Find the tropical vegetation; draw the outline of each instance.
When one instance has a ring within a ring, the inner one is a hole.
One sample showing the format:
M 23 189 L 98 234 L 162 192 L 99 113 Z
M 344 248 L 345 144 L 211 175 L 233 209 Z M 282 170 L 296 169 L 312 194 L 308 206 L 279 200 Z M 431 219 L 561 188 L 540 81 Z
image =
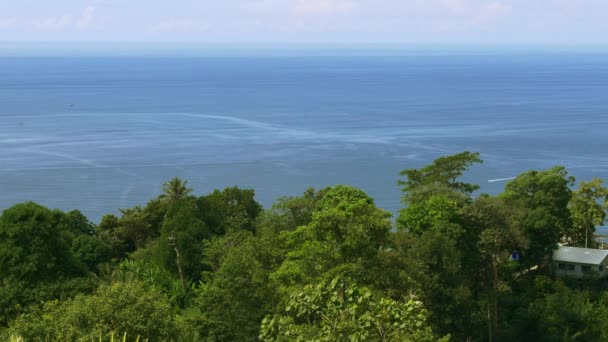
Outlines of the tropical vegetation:
M 144 204 L 103 216 L 96 225 L 79 212 L 54 210 L 29 201 L 5 209 L 0 216 L 0 339 L 15 341 L 379 341 L 608 341 L 608 296 L 604 282 L 591 275 L 583 280 L 557 279 L 552 273 L 550 258 L 558 243 L 594 248 L 596 227 L 602 225 L 606 216 L 608 190 L 599 178 L 577 184 L 564 167 L 526 171 L 507 183 L 502 194 L 492 195 L 479 193 L 479 185 L 462 180 L 470 167 L 483 167 L 480 153 L 465 152 L 439 158 L 425 167 L 404 169 L 400 181 L 403 207 L 395 216 L 377 206 L 365 191 L 346 185 L 307 190 L 300 196 L 279 198 L 272 207 L 265 209 L 256 201 L 254 190 L 232 187 L 197 196 L 185 180 L 174 178 L 165 183 L 159 196 Z

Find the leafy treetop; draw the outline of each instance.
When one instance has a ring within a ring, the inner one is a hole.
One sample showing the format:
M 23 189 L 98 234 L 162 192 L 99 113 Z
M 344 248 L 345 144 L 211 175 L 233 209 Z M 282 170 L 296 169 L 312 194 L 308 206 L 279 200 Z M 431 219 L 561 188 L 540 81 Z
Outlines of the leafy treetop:
M 458 181 L 458 178 L 472 165 L 483 162 L 478 152 L 472 152 L 466 151 L 461 153 L 436 159 L 433 163 L 420 169 L 405 169 L 399 174 L 406 177 L 406 180 L 399 180 L 398 183 L 401 187 L 404 194 L 403 200 L 405 204 L 410 204 L 421 198 L 423 199 L 438 192 L 446 192 L 442 190 L 448 189 L 461 194 L 468 195 L 479 189 L 478 185 Z

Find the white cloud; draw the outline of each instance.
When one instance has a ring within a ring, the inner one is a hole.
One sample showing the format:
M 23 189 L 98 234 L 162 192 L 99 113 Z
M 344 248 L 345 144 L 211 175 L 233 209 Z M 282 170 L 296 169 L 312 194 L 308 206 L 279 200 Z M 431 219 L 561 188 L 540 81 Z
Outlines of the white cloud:
M 202 31 L 205 31 L 209 29 L 209 26 L 201 22 L 191 20 L 187 19 L 168 19 L 160 22 L 153 26 L 153 31 L 174 32 Z
M 466 0 L 443 0 L 443 3 L 445 7 L 454 12 L 456 12 L 461 13 L 465 11 L 467 5 Z
M 496 1 L 482 7 L 480 11 L 476 21 L 479 23 L 487 24 L 491 24 L 496 22 L 502 19 L 510 14 L 512 10 L 511 6 L 502 3 L 497 1 Z
M 60 17 L 47 18 L 38 20 L 34 20 L 32 23 L 35 28 L 43 30 L 61 30 L 65 28 L 73 23 L 73 18 L 69 15 L 64 15 Z
M 295 4 L 295 10 L 296 14 L 304 16 L 309 15 L 324 15 L 344 13 L 351 11 L 355 6 L 353 2 L 345 0 L 297 0 Z
M 18 21 L 14 18 L 0 18 L 0 29 L 7 28 L 11 28 L 15 26 L 17 22 Z
M 85 29 L 91 25 L 94 21 L 94 17 L 96 9 L 96 7 L 94 6 L 90 6 L 86 7 L 77 21 L 77 25 L 79 29 Z

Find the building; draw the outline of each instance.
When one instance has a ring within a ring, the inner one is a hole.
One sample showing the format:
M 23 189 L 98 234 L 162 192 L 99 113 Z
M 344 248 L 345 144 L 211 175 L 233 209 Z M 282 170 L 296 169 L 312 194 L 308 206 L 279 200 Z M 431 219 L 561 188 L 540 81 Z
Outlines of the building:
M 564 246 L 561 246 L 553 252 L 553 263 L 556 276 L 566 276 L 578 278 L 582 278 L 587 275 L 596 275 L 603 278 L 608 276 L 608 250 L 604 250 Z

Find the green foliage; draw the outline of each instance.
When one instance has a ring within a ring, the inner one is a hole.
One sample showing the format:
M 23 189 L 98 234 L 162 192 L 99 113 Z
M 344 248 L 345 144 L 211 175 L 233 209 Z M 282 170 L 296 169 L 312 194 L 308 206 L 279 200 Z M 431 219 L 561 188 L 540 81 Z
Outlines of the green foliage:
M 326 188 L 316 192 L 312 187 L 305 191 L 303 195 L 298 197 L 282 197 L 268 210 L 261 214 L 258 232 L 267 236 L 277 235 L 283 231 L 294 231 L 297 227 L 309 224 L 312 219 L 313 212 L 316 208 L 318 202 L 330 188 Z
M 485 299 L 489 330 L 492 339 L 497 333 L 498 329 L 499 304 L 499 297 L 502 293 L 511 291 L 510 284 L 513 280 L 511 265 L 511 254 L 524 248 L 525 243 L 518 225 L 510 219 L 511 215 L 510 211 L 501 198 L 492 197 L 484 195 L 476 199 L 465 211 L 467 226 L 479 232 L 477 247 L 479 252 L 478 265 L 479 277 L 481 287 L 485 293 Z
M 457 181 L 470 166 L 484 162 L 479 158 L 480 154 L 467 151 L 461 153 L 449 156 L 437 158 L 433 163 L 420 169 L 404 169 L 399 175 L 405 176 L 407 180 L 399 180 L 398 183 L 401 187 L 404 194 L 403 201 L 406 204 L 412 204 L 436 194 L 446 193 L 447 190 L 468 196 L 480 187 L 477 185 Z
M 397 220 L 397 230 L 392 230 L 390 214 L 375 206 L 373 199 L 359 189 L 341 185 L 320 190 L 308 189 L 301 196 L 280 198 L 272 208 L 264 212 L 251 190 L 232 187 L 196 198 L 183 180 L 176 177 L 163 185 L 163 194 L 142 206 L 121 210 L 121 216 L 105 215 L 96 227 L 77 211 L 65 213 L 28 202 L 5 210 L 0 218 L 0 339 L 19 338 L 26 340 L 90 340 L 214 341 L 435 341 L 446 335 L 462 341 L 510 340 L 581 341 L 608 340 L 608 300 L 603 279 L 553 281 L 547 276 L 546 258 L 561 238 L 579 246 L 590 240 L 596 227 L 604 221 L 608 192 L 599 179 L 583 183 L 573 192 L 569 189 L 573 181 L 562 167 L 525 173 L 508 183 L 502 196 L 471 195 L 479 187 L 459 180 L 471 165 L 480 163 L 479 154 L 466 152 L 435 160 L 429 167 L 403 170 L 404 207 Z M 513 251 L 524 252 L 521 264 L 510 257 Z
M 161 265 L 175 274 L 179 276 L 179 271 L 177 253 L 180 255 L 179 262 L 185 278 L 194 281 L 199 280 L 203 267 L 200 262 L 203 256 L 203 240 L 211 237 L 211 231 L 205 223 L 199 216 L 200 208 L 197 201 L 193 198 L 186 198 L 174 204 L 166 215 L 162 229 L 158 247 Z
M 143 260 L 141 261 L 134 261 L 126 260 L 119 264 L 116 270 L 114 270 L 111 276 L 111 280 L 121 282 L 136 280 L 140 282 L 147 288 L 161 291 L 168 298 L 170 303 L 176 307 L 183 308 L 190 304 L 192 297 L 192 292 L 189 287 L 185 288 L 182 287 L 179 279 L 156 263 L 152 261 Z
M 109 262 L 112 256 L 112 249 L 107 244 L 93 236 L 87 235 L 80 235 L 73 240 L 71 248 L 71 251 L 77 260 L 87 266 L 90 271 L 96 271 L 99 264 Z
M 60 217 L 60 225 L 62 225 L 64 230 L 70 233 L 72 237 L 76 237 L 80 235 L 94 235 L 96 229 L 95 225 L 88 220 L 80 211 L 76 210 L 71 211 L 65 214 L 57 210 L 54 213 Z
M 589 182 L 581 182 L 578 189 L 573 192 L 568 207 L 572 215 L 572 228 L 566 232 L 570 244 L 575 246 L 590 247 L 594 244 L 594 239 L 595 227 L 603 224 L 606 216 L 606 209 L 608 209 L 608 189 L 603 186 L 603 181 L 596 178 Z
M 138 206 L 128 209 L 121 209 L 122 216 L 118 223 L 118 229 L 121 235 L 127 239 L 130 246 L 133 246 L 133 250 L 140 248 L 153 238 L 158 237 L 158 231 L 155 231 L 149 222 L 148 214 L 145 210 Z
M 68 299 L 80 293 L 88 293 L 94 290 L 98 283 L 97 279 L 92 277 L 84 278 L 69 278 L 59 279 L 52 282 L 41 282 L 34 284 L 12 280 L 3 283 L 0 289 L 0 326 L 6 325 L 17 316 L 21 313 L 29 311 L 32 305 L 52 299 L 63 300 Z
M 566 232 L 572 223 L 568 207 L 572 194 L 569 187 L 575 179 L 569 176 L 563 167 L 555 167 L 544 171 L 530 171 L 522 174 L 512 181 L 508 183 L 503 196 L 509 206 L 520 211 L 513 210 L 513 216 L 519 223 L 528 241 L 528 247 L 524 254 L 524 264 L 529 265 L 537 265 L 556 248 L 560 239 Z
M 201 334 L 205 339 L 213 341 L 256 341 L 262 319 L 269 311 L 273 305 L 276 292 L 268 283 L 268 275 L 276 265 L 272 245 L 266 240 L 254 237 L 249 231 L 234 231 L 223 237 L 214 239 L 206 244 L 205 253 L 205 263 L 214 271 L 205 273 L 202 284 L 198 290 L 197 303 L 201 313 L 199 320 Z
M 251 189 L 241 189 L 237 187 L 228 187 L 222 191 L 216 190 L 211 194 L 199 198 L 198 203 L 204 220 L 211 229 L 214 235 L 222 235 L 231 230 L 247 230 L 253 232 L 256 230 L 256 219 L 262 210 L 262 206 L 254 199 L 255 191 Z
M 377 296 L 369 289 L 358 285 L 344 278 L 334 278 L 333 280 L 314 285 L 308 285 L 300 292 L 292 296 L 283 314 L 266 317 L 262 324 L 260 340 L 265 341 L 425 341 L 448 341 L 449 337 L 439 338 L 435 336 L 426 321 L 426 312 L 421 302 L 411 299 L 403 302 Z
M 163 221 L 168 210 L 169 209 L 166 200 L 160 196 L 148 202 L 144 208 L 146 215 L 147 221 L 153 231 L 157 237 L 160 233 Z
M 178 340 L 178 329 L 168 299 L 158 291 L 151 289 L 146 289 L 140 282 L 128 282 L 103 285 L 92 295 L 81 295 L 63 302 L 55 301 L 46 302 L 41 308 L 21 316 L 11 325 L 11 332 L 23 336 L 25 340 L 60 340 L 65 341 L 88 340 L 95 340 L 109 332 L 120 334 L 126 333 L 130 336 L 138 336 L 152 340 Z
M 174 177 L 169 181 L 163 184 L 162 189 L 163 193 L 158 198 L 169 208 L 183 199 L 187 198 L 192 192 L 192 189 L 187 187 L 187 181 L 184 181 L 177 177 Z
M 605 293 L 600 296 L 599 300 L 593 300 L 588 291 L 573 290 L 556 281 L 553 287 L 549 289 L 550 293 L 541 298 L 536 299 L 529 307 L 527 317 L 536 329 L 528 332 L 531 338 L 546 341 L 603 341 L 608 340 L 608 297 Z
M 287 287 L 312 282 L 322 276 L 332 276 L 344 273 L 363 281 L 372 281 L 365 270 L 377 261 L 377 257 L 380 249 L 387 241 L 391 226 L 390 219 L 390 214 L 376 207 L 372 199 L 360 190 L 346 186 L 337 186 L 326 192 L 323 198 L 317 203 L 317 207 L 309 224 L 298 228 L 294 231 L 281 233 L 281 238 L 288 247 L 288 252 L 285 260 L 277 271 L 270 277 L 281 287 Z
M 0 217 L 0 325 L 5 324 L 12 317 L 28 305 L 38 300 L 50 298 L 45 296 L 46 290 L 50 284 L 86 274 L 86 267 L 75 258 L 70 251 L 70 245 L 66 238 L 67 234 L 61 224 L 62 213 L 58 211 L 53 211 L 32 202 L 16 205 L 4 211 Z
M 313 218 L 308 227 L 314 239 L 331 243 L 344 260 L 353 260 L 359 258 L 366 258 L 375 256 L 381 246 L 385 243 L 391 227 L 389 219 L 391 214 L 376 207 L 372 198 L 360 190 L 347 186 L 337 186 L 326 192 L 317 205 L 317 209 L 313 214 Z
M 458 230 L 459 228 L 454 226 L 458 224 L 460 218 L 459 213 L 460 208 L 457 201 L 453 200 L 446 196 L 442 195 L 433 195 L 427 199 L 414 203 L 406 208 L 402 209 L 397 220 L 397 227 L 419 235 L 426 231 L 433 230 L 445 230 L 450 227 Z M 459 235 L 457 232 L 450 235 Z
M 51 210 L 31 202 L 19 204 L 5 210 L 0 218 L 0 266 L 1 272 L 0 285 L 9 279 L 31 283 L 54 280 L 64 277 L 83 275 L 83 268 L 71 254 L 68 242 L 64 240 L 55 214 Z
M 158 262 L 159 258 L 159 239 L 148 242 L 144 247 L 142 247 L 129 254 L 129 259 L 135 261 L 153 261 Z
M 429 322 L 438 333 L 446 334 L 451 333 L 463 338 L 479 324 L 474 317 L 476 313 L 475 294 L 475 286 L 471 282 L 469 270 L 463 266 L 463 252 L 457 247 L 457 243 L 448 236 L 437 231 L 428 231 L 419 236 L 401 239 L 396 247 L 399 252 L 403 254 L 404 262 L 401 267 L 405 269 L 414 286 L 410 289 L 417 293 L 430 311 L 429 316 Z
M 120 225 L 120 220 L 117 216 L 110 214 L 103 216 L 96 228 L 96 233 L 97 237 L 111 248 L 113 258 L 120 259 L 124 258 L 127 252 L 134 248 L 130 243 L 125 235 L 123 230 L 119 229 Z

